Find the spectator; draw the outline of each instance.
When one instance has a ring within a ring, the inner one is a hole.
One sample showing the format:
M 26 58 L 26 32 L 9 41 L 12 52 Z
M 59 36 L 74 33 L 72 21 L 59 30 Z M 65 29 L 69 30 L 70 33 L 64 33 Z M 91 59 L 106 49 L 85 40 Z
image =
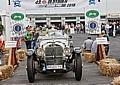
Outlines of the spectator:
M 74 30 L 74 25 L 73 22 L 70 26 L 70 34 L 74 34 L 75 33 Z
M 94 40 L 91 48 L 91 53 L 96 54 L 97 52 L 97 42 L 98 41 Z
M 97 50 L 98 45 L 97 44 L 97 40 L 94 40 L 91 48 L 91 53 L 95 55 L 95 57 L 96 61 L 99 61 L 99 56 L 97 56 L 97 52 L 98 48 Z M 99 36 L 101 35 L 97 35 L 97 38 L 101 37 Z M 95 62 L 96 63 L 97 65 L 97 62 Z
M 77 34 L 80 33 L 81 29 L 80 27 L 80 23 L 77 23 L 76 28 L 76 32 Z
M 64 33 L 68 34 L 69 26 L 66 22 L 65 26 Z
M 109 34 L 109 36 L 113 36 L 113 34 L 114 26 L 112 22 L 110 22 Z
M 109 29 L 112 27 L 107 23 L 105 26 L 105 30 L 107 35 L 109 35 Z
M 26 45 L 27 49 L 31 49 L 32 38 L 32 34 L 31 30 L 28 29 L 30 28 L 26 28 L 26 32 L 24 36 L 24 38 Z
M 105 31 L 102 31 L 102 33 L 101 31 L 102 37 L 106 37 L 107 38 L 108 44 L 104 44 L 105 48 L 105 53 L 107 57 L 109 50 L 109 44 L 110 42 L 109 37 L 106 33 L 105 35 Z
M 113 37 L 117 36 L 116 35 L 116 26 L 117 28 L 116 23 L 115 21 L 113 24 Z
M 84 31 L 84 26 L 81 22 L 80 25 L 80 33 L 84 33 L 85 29 Z
M 93 41 L 90 36 L 89 38 L 88 36 L 87 40 L 84 41 L 83 46 L 84 50 L 88 52 L 91 52 L 91 49 Z
M 105 30 L 104 31 L 106 32 L 105 28 L 105 24 L 103 22 L 101 25 L 101 31 Z
M 1 30 L 0 33 L 0 66 L 2 64 L 2 60 L 1 60 L 3 55 L 3 51 L 5 51 L 4 44 L 4 40 Z
M 0 32 L 0 50 L 2 46 L 4 41 L 4 38 L 1 31 Z

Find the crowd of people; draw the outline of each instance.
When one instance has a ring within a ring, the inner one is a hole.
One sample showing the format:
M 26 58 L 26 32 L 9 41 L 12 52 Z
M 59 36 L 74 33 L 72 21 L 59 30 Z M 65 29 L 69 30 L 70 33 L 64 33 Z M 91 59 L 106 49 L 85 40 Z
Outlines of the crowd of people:
M 48 31 L 53 30 L 58 30 L 62 32 L 64 35 L 64 33 L 68 34 L 83 33 L 84 33 L 84 29 L 83 31 L 84 27 L 82 24 L 73 25 L 75 24 L 67 24 L 67 23 L 64 25 L 59 25 L 57 26 L 53 24 L 49 26 L 46 25 L 42 26 L 38 26 L 34 28 L 30 26 L 28 26 L 27 25 L 26 30 L 23 36 L 23 40 L 25 41 L 27 48 L 28 49 L 33 48 L 35 45 L 35 43 L 39 35 L 44 35 L 48 33 Z
M 113 22 L 109 22 L 105 24 L 106 23 L 102 23 L 101 26 L 101 30 L 104 30 L 105 31 L 107 35 L 115 37 L 118 33 L 120 36 L 120 22 L 118 21 L 114 22 L 116 21 L 111 21 Z
M 72 34 L 77 33 L 84 33 L 84 25 L 81 23 L 77 23 L 76 25 L 72 23 L 70 24 L 66 23 L 63 25 L 60 24 L 56 25 L 54 24 L 41 26 L 37 26 L 37 28 L 39 28 L 43 30 L 47 29 L 51 29 L 53 27 L 58 30 L 62 30 L 66 33 Z
M 33 47 L 32 45 L 33 48 L 35 46 L 35 40 L 36 42 L 38 35 L 39 37 L 40 32 L 44 34 L 48 33 L 48 31 L 52 29 L 53 30 L 58 30 L 64 32 L 62 33 L 71 34 L 80 33 L 84 33 L 84 28 L 83 24 L 79 23 L 75 25 L 73 23 L 71 24 L 67 24 L 67 23 L 64 25 L 55 25 L 53 24 L 49 26 L 47 25 L 42 26 L 38 26 L 34 28 L 30 27 L 31 26 L 26 27 L 26 31 L 24 35 L 24 39 L 26 43 L 28 49 L 31 48 L 31 44 L 30 40 L 31 41 L 33 42 L 34 40 L 34 43 L 32 43 Z M 114 33 L 113 32 L 115 31 L 111 32 L 113 33 L 111 34 L 110 30 L 113 28 L 109 28 L 112 26 L 109 25 L 108 27 L 108 24 L 103 24 L 101 25 L 101 29 L 103 36 L 103 37 L 107 37 L 107 39 L 109 42 L 109 37 L 108 36 L 112 35 L 112 37 Z M 94 44 L 93 40 L 91 40 L 91 37 L 87 37 L 89 38 L 84 42 L 86 47 L 85 47 L 87 51 L 91 51 L 91 47 L 92 47 L 90 44 Z M 106 56 L 108 53 L 109 46 L 107 45 L 104 46 L 107 48 L 106 51 Z M 93 51 L 95 51 L 94 48 Z M 89 45 L 88 43 L 89 42 Z
M 27 49 L 34 48 L 36 43 L 37 37 L 39 36 L 40 32 L 44 34 L 48 33 L 48 31 L 52 29 L 61 31 L 64 33 L 69 34 L 74 34 L 85 33 L 85 26 L 81 23 L 77 23 L 76 25 L 72 23 L 70 24 L 66 23 L 63 25 L 60 24 L 56 25 L 52 24 L 48 26 L 49 25 L 39 26 L 34 27 L 30 26 L 27 26 L 24 33 L 22 37 L 22 42 L 25 42 L 26 46 Z M 104 37 L 107 37 L 108 42 L 109 40 L 108 36 L 112 36 L 114 37 L 117 35 L 115 34 L 120 34 L 120 31 L 118 31 L 120 28 L 120 23 L 118 22 L 109 22 L 105 24 L 103 23 L 101 24 L 101 28 L 102 34 L 104 34 L 103 38 Z M 84 49 L 87 51 L 91 52 L 96 53 L 96 41 L 94 41 L 90 38 L 92 37 L 88 37 L 88 38 L 84 43 Z M 1 47 L 3 43 L 1 42 L 4 40 L 1 32 L 0 34 L 0 45 Z M 105 48 L 106 55 L 108 55 L 109 47 L 109 45 L 104 45 L 106 49 Z M 1 64 L 1 60 L 0 62 Z

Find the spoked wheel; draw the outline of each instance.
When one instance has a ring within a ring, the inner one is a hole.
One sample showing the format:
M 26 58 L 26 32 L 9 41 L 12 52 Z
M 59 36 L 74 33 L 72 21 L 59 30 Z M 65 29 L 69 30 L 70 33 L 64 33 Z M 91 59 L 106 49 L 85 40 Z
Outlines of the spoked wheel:
M 29 56 L 27 59 L 27 71 L 28 79 L 30 83 L 33 83 L 35 79 L 35 63 L 33 57 L 34 56 Z
M 81 54 L 77 54 L 76 52 L 75 56 L 76 56 L 74 64 L 75 69 L 74 67 L 75 76 L 75 79 L 78 81 L 80 81 L 82 76 L 82 63 Z

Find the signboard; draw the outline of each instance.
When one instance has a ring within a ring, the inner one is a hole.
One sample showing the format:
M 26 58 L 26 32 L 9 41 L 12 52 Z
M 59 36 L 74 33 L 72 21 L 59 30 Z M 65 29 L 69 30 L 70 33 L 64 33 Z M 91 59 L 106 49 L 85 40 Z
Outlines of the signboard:
M 98 10 L 93 9 L 95 10 L 91 9 L 93 10 L 89 10 L 86 12 L 85 19 L 85 32 L 89 34 L 100 34 L 101 33 L 101 29 L 100 16 L 100 12 L 99 14 Z
M 89 5 L 95 5 L 96 4 L 96 0 L 89 0 Z
M 11 19 L 17 21 L 23 20 L 24 18 L 24 14 L 20 13 L 15 13 L 11 14 Z
M 16 32 L 21 32 L 23 28 L 23 25 L 18 23 L 13 26 L 13 31 Z
M 86 12 L 86 16 L 90 18 L 94 18 L 99 16 L 99 12 L 96 10 L 90 10 Z
M 21 7 L 21 0 L 13 0 L 13 6 L 16 7 Z
M 94 30 L 98 28 L 98 23 L 95 21 L 91 21 L 89 22 L 88 23 L 88 27 L 89 29 L 93 29 Z
M 17 46 L 17 41 L 5 41 L 5 48 L 13 48 Z
M 89 0 L 89 7 L 88 5 L 85 9 L 85 32 L 89 34 L 100 34 L 101 33 L 101 29 L 100 16 L 100 12 L 98 6 L 97 8 L 98 4 L 97 5 L 96 0 Z
M 15 37 L 20 37 L 24 34 L 24 30 L 27 24 L 25 13 L 25 10 L 23 9 L 17 8 L 13 8 L 11 12 L 10 13 L 10 23 L 11 27 L 9 28 L 11 28 L 10 33 L 11 37 L 15 38 L 13 37 L 17 38 Z
M 103 38 L 96 38 L 97 44 L 109 44 L 109 42 L 108 42 L 106 37 L 101 37 Z

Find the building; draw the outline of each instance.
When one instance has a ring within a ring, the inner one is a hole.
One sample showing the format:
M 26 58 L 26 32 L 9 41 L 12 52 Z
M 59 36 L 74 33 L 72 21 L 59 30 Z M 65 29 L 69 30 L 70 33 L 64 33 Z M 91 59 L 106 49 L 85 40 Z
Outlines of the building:
M 77 23 L 85 23 L 85 17 L 84 12 L 85 14 L 85 8 L 88 7 L 89 4 L 88 4 L 90 0 L 27 0 L 22 0 L 21 3 L 22 8 L 26 9 L 26 16 L 27 16 L 29 21 L 31 25 L 41 25 L 48 24 L 46 25 L 54 24 L 58 25 L 59 24 L 72 23 L 76 24 Z M 120 0 L 95 0 L 96 1 L 95 4 L 97 4 L 97 8 L 98 8 L 101 14 L 101 23 L 105 23 L 107 19 L 109 21 L 116 20 L 120 21 L 120 4 L 119 6 Z M 4 10 L 5 10 L 5 6 L 1 5 L 0 6 L 0 8 Z M 6 0 L 1 0 L 0 2 L 4 3 L 5 3 Z M 95 1 L 93 0 L 91 0 L 91 1 Z
M 85 21 L 85 19 L 84 12 L 85 14 L 85 9 L 88 5 L 88 0 L 68 0 L 69 2 L 67 3 L 75 3 L 75 6 L 71 7 L 46 7 L 38 5 L 35 5 L 35 4 L 33 0 L 33 2 L 29 2 L 29 4 L 34 4 L 34 6 L 28 8 L 27 5 L 27 0 L 26 3 L 25 2 L 24 7 L 26 4 L 27 11 L 26 10 L 27 16 L 28 17 L 29 17 L 31 21 L 32 24 L 32 22 L 36 25 L 42 25 L 46 24 L 51 25 L 49 24 L 54 24 L 58 25 L 59 24 L 72 23 L 76 24 L 77 23 L 83 23 L 84 25 Z M 101 16 L 101 23 L 105 23 L 107 19 L 109 21 L 116 20 L 120 21 L 120 7 L 119 5 L 120 1 L 118 0 L 96 0 L 96 2 L 97 6 L 100 11 L 101 15 L 100 18 Z

